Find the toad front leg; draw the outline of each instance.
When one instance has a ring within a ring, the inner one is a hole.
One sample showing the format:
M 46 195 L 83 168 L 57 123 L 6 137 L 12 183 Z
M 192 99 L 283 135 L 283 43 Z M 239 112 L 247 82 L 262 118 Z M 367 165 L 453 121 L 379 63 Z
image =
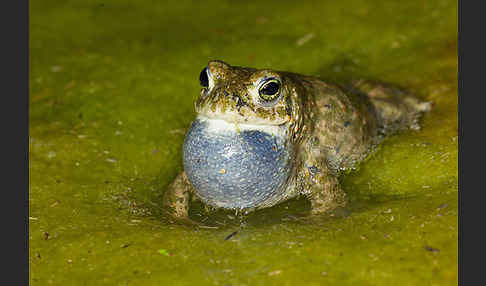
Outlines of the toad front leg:
M 168 214 L 178 219 L 187 219 L 188 217 L 189 203 L 194 191 L 192 184 L 189 181 L 185 172 L 181 172 L 171 184 L 169 185 L 167 190 L 164 195 L 163 202 L 163 206 L 166 210 Z
M 308 183 L 305 189 L 305 193 L 307 196 L 311 203 L 311 214 L 319 214 L 328 212 L 340 207 L 346 206 L 347 202 L 346 194 L 342 189 L 339 183 L 337 176 L 332 173 L 324 162 L 315 162 L 315 161 L 308 165 L 307 166 L 307 175 L 306 175 Z

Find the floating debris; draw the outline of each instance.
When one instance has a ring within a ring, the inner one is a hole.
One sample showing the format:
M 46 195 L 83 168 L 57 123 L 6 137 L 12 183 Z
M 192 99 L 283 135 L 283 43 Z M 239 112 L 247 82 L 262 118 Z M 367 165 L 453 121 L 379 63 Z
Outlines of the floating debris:
M 269 276 L 273 276 L 281 274 L 281 270 L 276 270 L 268 273 Z
M 442 204 L 438 207 L 438 210 L 444 208 L 448 206 L 448 204 L 446 203 Z
M 169 134 L 179 134 L 184 135 L 186 133 L 185 129 L 181 128 L 179 129 L 174 129 L 169 131 Z
M 201 225 L 197 225 L 198 228 L 209 229 L 217 229 L 220 227 L 216 226 L 211 226 Z
M 47 154 L 48 159 L 51 159 L 56 157 L 56 152 L 52 151 L 49 151 Z
M 311 40 L 314 36 L 314 34 L 313 33 L 309 33 L 297 40 L 296 44 L 297 46 L 301 46 Z
M 59 72 L 63 70 L 65 68 L 62 66 L 55 65 L 57 66 L 52 66 L 51 68 L 51 72 Z
M 167 250 L 163 249 L 159 249 L 157 252 L 162 255 L 168 256 L 172 256 L 171 255 Z
M 424 249 L 431 252 L 436 253 L 440 252 L 440 250 L 436 248 L 434 248 L 430 246 L 425 246 Z
M 226 241 L 233 237 L 234 236 L 238 233 L 238 231 L 234 231 L 234 232 L 225 237 L 224 240 Z

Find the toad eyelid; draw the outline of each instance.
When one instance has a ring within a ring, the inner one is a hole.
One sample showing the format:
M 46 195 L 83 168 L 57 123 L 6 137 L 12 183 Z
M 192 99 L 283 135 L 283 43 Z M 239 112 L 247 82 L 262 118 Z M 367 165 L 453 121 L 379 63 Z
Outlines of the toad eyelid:
M 260 79 L 259 78 L 257 85 L 257 89 L 260 90 L 264 84 L 265 84 L 273 80 L 277 81 L 280 85 L 281 84 L 281 80 L 279 78 L 275 77 L 264 77 Z

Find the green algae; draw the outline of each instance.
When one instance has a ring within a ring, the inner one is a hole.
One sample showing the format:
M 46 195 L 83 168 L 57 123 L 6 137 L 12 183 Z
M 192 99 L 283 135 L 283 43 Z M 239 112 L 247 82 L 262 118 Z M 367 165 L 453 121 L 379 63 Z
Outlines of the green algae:
M 457 1 L 307 1 L 303 3 L 292 1 L 180 1 L 30 1 L 30 36 L 29 251 L 29 280 L 32 285 L 427 285 L 457 285 L 458 172 L 457 161 Z M 185 132 L 194 117 L 194 102 L 199 91 L 198 75 L 209 59 L 221 59 L 235 65 L 285 70 L 343 81 L 359 77 L 379 79 L 405 87 L 425 99 L 434 101 L 434 110 L 422 120 L 423 130 L 389 137 L 368 160 L 341 179 L 350 199 L 350 208 L 335 216 L 311 219 L 303 217 L 310 206 L 305 199 L 292 200 L 276 207 L 251 214 L 243 220 L 227 212 L 206 213 L 202 206 L 195 204 L 191 217 L 206 224 L 204 228 L 171 223 L 163 214 L 160 204 L 164 189 L 182 168 L 181 148 Z M 170 255 L 160 255 L 160 248 Z

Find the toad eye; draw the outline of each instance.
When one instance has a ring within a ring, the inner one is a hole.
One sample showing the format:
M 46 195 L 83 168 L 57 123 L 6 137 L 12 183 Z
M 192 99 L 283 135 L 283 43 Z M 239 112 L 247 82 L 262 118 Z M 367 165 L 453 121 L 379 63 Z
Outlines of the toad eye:
M 209 87 L 208 69 L 206 66 L 201 72 L 199 76 L 200 85 L 205 88 Z
M 259 89 L 259 94 L 262 99 L 266 101 L 270 101 L 274 99 L 279 95 L 280 91 L 281 84 L 279 80 L 275 79 L 269 79 L 262 84 Z

